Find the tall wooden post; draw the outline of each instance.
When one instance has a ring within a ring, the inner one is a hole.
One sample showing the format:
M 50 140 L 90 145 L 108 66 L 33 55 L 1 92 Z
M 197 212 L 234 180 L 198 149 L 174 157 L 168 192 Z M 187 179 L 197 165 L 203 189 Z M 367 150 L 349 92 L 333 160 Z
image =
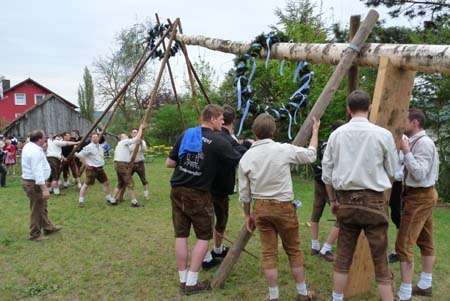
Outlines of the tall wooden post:
M 350 95 L 351 92 L 358 89 L 359 79 L 359 72 L 358 65 L 354 63 L 348 72 L 348 74 L 347 95 Z M 350 17 L 349 36 L 349 41 L 351 41 L 355 35 L 360 25 L 360 21 L 361 17 L 360 15 L 354 15 Z M 349 120 L 351 118 L 347 111 L 346 114 L 346 120 Z
M 370 117 L 370 122 L 374 123 L 391 131 L 399 148 L 406 120 L 415 77 L 415 71 L 411 71 L 403 70 L 393 65 L 388 57 L 382 57 L 380 61 Z M 347 285 L 344 291 L 345 297 L 350 297 L 368 292 L 371 288 L 371 279 L 373 279 L 374 269 L 367 239 L 363 233 L 361 233 L 356 250 L 354 254 L 353 261 L 349 274 Z M 386 193 L 387 198 L 390 193 Z

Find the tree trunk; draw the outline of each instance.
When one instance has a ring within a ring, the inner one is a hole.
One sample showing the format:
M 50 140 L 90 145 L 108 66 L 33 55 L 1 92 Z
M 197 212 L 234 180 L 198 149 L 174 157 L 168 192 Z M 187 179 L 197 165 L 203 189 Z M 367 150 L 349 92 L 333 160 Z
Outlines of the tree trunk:
M 427 45 L 405 44 L 391 44 L 367 43 L 362 47 L 360 56 L 356 59 L 355 64 L 359 66 L 367 66 L 378 67 L 379 63 L 380 57 L 389 57 L 391 62 L 395 67 L 428 73 L 437 73 L 450 74 L 450 45 Z M 337 66 L 349 44 L 342 43 L 315 44 L 305 43 L 275 43 L 271 49 L 271 59 L 286 59 L 292 61 L 306 61 L 314 63 L 319 63 Z M 250 47 L 250 43 L 246 42 L 240 42 L 211 38 L 199 35 L 193 35 L 177 34 L 177 40 L 181 41 L 187 45 L 193 45 L 205 47 L 212 50 L 228 53 L 238 54 L 245 53 Z M 261 57 L 265 58 L 267 54 L 266 50 L 261 50 Z

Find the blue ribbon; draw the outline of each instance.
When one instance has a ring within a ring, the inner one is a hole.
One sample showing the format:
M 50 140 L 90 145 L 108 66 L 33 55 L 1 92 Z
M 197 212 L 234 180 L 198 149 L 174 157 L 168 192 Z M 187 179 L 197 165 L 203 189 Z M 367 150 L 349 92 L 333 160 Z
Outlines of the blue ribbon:
M 276 119 L 280 119 L 281 117 L 280 113 L 275 109 L 271 109 L 275 114 L 276 115 Z
M 236 135 L 237 136 L 239 136 L 241 134 L 244 122 L 247 117 L 252 101 L 251 99 L 248 99 L 246 103 L 246 104 L 243 115 L 241 119 L 241 120 L 238 132 Z
M 239 111 L 241 109 L 242 99 L 242 95 L 241 78 L 245 78 L 246 77 L 242 75 L 238 77 L 237 82 L 237 89 L 238 99 L 237 110 Z
M 270 32 L 266 37 L 267 53 L 267 55 L 265 64 L 265 68 L 267 69 L 270 57 L 270 54 L 271 50 L 270 52 L 271 44 L 270 46 L 271 39 L 273 36 L 272 32 L 271 34 Z
M 292 117 L 290 111 L 286 108 L 284 104 L 283 104 L 281 108 L 280 107 L 280 111 L 285 111 L 288 115 L 289 119 L 288 132 L 288 138 L 291 139 L 292 139 L 291 133 L 292 121 Z
M 298 77 L 301 70 L 306 66 L 307 66 L 307 62 L 301 61 L 303 62 L 299 62 L 297 67 L 293 78 L 293 82 L 295 83 Z
M 311 79 L 312 79 L 313 72 L 310 72 L 305 74 L 300 78 L 300 82 L 302 82 L 306 77 L 307 79 L 299 89 L 294 92 L 290 98 L 290 100 L 294 99 L 295 98 L 299 95 L 303 95 L 301 92 L 304 90 L 309 88 Z
M 285 63 L 286 60 L 284 58 L 281 62 L 280 67 L 280 76 L 283 76 L 283 70 Z M 293 43 L 294 41 L 295 40 L 291 39 L 287 42 L 289 43 Z
M 248 81 L 248 85 L 250 85 L 250 83 L 254 75 L 256 68 L 256 64 L 255 59 L 254 57 L 250 57 L 251 61 L 252 59 L 253 64 L 252 68 Z

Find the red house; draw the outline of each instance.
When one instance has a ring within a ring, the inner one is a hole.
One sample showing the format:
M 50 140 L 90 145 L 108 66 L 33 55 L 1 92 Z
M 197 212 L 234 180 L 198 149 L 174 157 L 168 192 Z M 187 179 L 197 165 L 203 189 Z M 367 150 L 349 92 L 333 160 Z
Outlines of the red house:
M 5 120 L 9 123 L 10 122 L 27 110 L 44 99 L 49 94 L 57 94 L 50 90 L 30 78 L 29 78 L 10 88 L 10 80 L 2 80 L 2 93 L 0 93 L 0 120 Z

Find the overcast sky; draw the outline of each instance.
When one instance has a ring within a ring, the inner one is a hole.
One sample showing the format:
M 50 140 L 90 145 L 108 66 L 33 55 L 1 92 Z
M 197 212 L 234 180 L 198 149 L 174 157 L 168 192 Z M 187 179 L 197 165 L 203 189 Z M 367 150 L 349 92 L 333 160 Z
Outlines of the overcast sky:
M 195 0 L 187 1 L 179 0 L 165 1 L 137 0 L 80 0 L 76 1 L 44 0 L 35 1 L 31 0 L 13 1 L 2 1 L 0 23 L 0 76 L 10 79 L 12 86 L 29 77 L 59 94 L 77 105 L 77 90 L 82 78 L 84 65 L 91 69 L 94 59 L 111 53 L 115 34 L 123 28 L 127 28 L 138 22 L 142 22 L 158 13 L 161 19 L 180 17 L 185 34 L 199 34 L 207 36 L 240 41 L 249 41 L 262 32 L 268 32 L 268 26 L 277 22 L 274 11 L 277 7 L 284 8 L 285 0 L 237 0 L 217 1 Z M 339 22 L 346 25 L 351 15 L 356 14 L 365 15 L 369 10 L 358 0 L 323 0 L 323 10 L 328 23 Z M 196 47 L 188 47 L 191 59 L 201 55 L 213 65 L 219 77 L 232 67 L 233 56 Z M 183 59 L 178 56 L 171 60 L 181 70 Z M 177 77 L 179 82 L 186 76 L 184 71 L 179 71 Z M 379 9 L 380 15 L 386 19 L 386 10 Z

